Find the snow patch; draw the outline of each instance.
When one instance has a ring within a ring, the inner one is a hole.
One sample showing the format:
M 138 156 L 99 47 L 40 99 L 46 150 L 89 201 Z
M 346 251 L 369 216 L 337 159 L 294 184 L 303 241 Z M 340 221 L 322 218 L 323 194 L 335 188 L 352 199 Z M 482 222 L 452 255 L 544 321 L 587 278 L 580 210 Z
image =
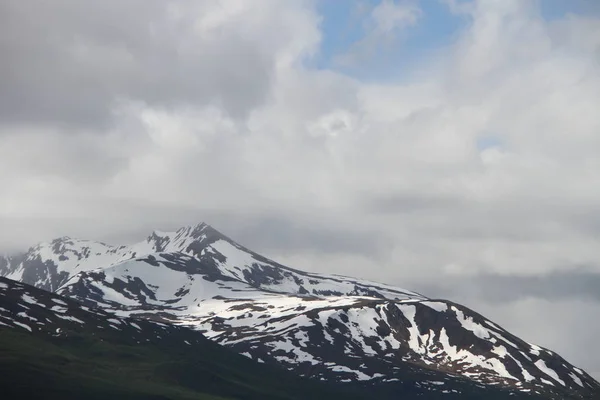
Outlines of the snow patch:
M 556 381 L 560 383 L 564 386 L 566 386 L 565 382 L 559 378 L 558 374 L 552 369 L 548 367 L 544 360 L 539 359 L 534 363 L 538 368 L 540 371 L 552 378 Z
M 32 328 L 27 325 L 17 321 L 12 321 L 14 324 L 27 330 L 30 332 L 32 332 Z
M 81 324 L 85 324 L 85 322 L 77 318 L 72 316 L 62 315 L 57 315 L 58 318 L 69 321 L 74 322 Z
M 23 301 L 27 303 L 36 305 L 40 305 L 37 301 L 37 300 L 27 294 L 23 293 L 22 296 Z
M 424 301 L 419 304 L 422 304 L 436 311 L 440 312 L 444 312 L 448 310 L 448 306 L 446 303 L 442 302 L 426 301 Z

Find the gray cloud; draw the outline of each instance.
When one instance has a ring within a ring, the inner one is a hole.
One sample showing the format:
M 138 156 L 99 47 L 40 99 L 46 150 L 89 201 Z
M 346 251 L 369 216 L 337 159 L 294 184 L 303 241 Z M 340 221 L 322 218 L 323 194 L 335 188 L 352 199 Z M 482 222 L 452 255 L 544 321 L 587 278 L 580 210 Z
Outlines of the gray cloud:
M 377 213 L 400 214 L 409 214 L 415 212 L 448 211 L 450 210 L 463 209 L 469 205 L 464 199 L 431 194 L 421 193 L 407 192 L 399 194 L 390 193 L 383 196 L 366 196 L 361 205 L 365 212 Z
M 505 275 L 484 273 L 472 276 L 445 276 L 443 282 L 414 282 L 414 286 L 419 287 L 422 292 L 431 296 L 454 299 L 460 302 L 470 303 L 475 299 L 479 299 L 489 303 L 512 302 L 532 298 L 547 300 L 574 300 L 600 302 L 600 272 L 580 267 L 571 269 L 555 271 L 540 275 L 531 276 L 525 275 Z
M 393 246 L 391 239 L 381 232 L 360 229 L 360 227 L 337 226 L 323 221 L 302 221 L 302 218 L 294 218 L 294 215 L 278 215 L 270 214 L 249 218 L 239 215 L 233 218 L 214 218 L 223 224 L 223 232 L 231 232 L 231 236 L 252 249 L 267 254 L 275 251 L 279 254 L 296 254 L 300 252 L 307 252 L 332 255 L 341 254 L 360 255 L 374 259 L 381 259 Z
M 8 231 L 12 232 L 11 238 L 5 238 L 0 246 L 0 253 L 22 252 L 30 245 L 62 236 L 89 238 L 113 244 L 132 243 L 142 240 L 154 230 L 173 231 L 183 226 L 206 222 L 241 244 L 268 257 L 272 254 L 282 256 L 301 253 L 332 256 L 337 254 L 356 255 L 375 260 L 381 260 L 393 248 L 393 240 L 382 232 L 351 225 L 331 223 L 331 221 L 297 217 L 293 214 L 283 214 L 274 210 L 268 213 L 258 211 L 254 213 L 244 212 L 226 211 L 215 208 L 191 207 L 176 205 L 153 204 L 147 201 L 115 199 L 111 201 L 88 199 L 76 199 L 88 202 L 87 210 L 96 208 L 97 212 L 106 216 L 102 221 L 97 221 L 92 212 L 86 216 L 76 210 L 70 215 L 48 215 L 25 218 L 0 217 L 0 224 Z M 27 229 L 33 223 L 47 228 L 33 233 Z M 112 209 L 114 213 L 108 213 L 106 209 Z
M 199 105 L 216 104 L 235 117 L 244 116 L 254 107 L 262 103 L 267 95 L 273 67 L 273 53 L 265 51 L 260 30 L 257 36 L 245 34 L 241 21 L 227 21 L 228 26 L 216 26 L 213 32 L 198 32 L 197 20 L 211 11 L 206 1 L 191 9 L 178 11 L 173 3 L 158 1 L 101 2 L 97 3 L 61 0 L 51 4 L 43 1 L 19 2 L 2 2 L 0 8 L 0 53 L 3 59 L 0 69 L 0 117 L 4 123 L 27 124 L 51 123 L 63 129 L 74 126 L 95 129 L 110 126 L 119 101 L 132 99 L 156 106 L 171 108 L 189 104 Z

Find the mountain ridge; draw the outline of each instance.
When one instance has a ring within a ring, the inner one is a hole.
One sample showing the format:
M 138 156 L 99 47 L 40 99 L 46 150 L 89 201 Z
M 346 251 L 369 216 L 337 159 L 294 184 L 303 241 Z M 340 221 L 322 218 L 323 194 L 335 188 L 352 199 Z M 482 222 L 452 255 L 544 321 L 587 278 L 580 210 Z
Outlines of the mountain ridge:
M 19 264 L 8 264 L 6 276 L 74 299 L 90 307 L 99 307 L 121 316 L 152 318 L 198 330 L 208 337 L 254 360 L 282 366 L 313 378 L 341 382 L 352 380 L 376 382 L 400 380 L 412 365 L 467 378 L 480 383 L 515 388 L 524 392 L 556 393 L 557 399 L 567 395 L 581 398 L 598 393 L 600 386 L 594 379 L 553 352 L 525 342 L 466 307 L 444 300 L 433 300 L 414 292 L 383 284 L 347 277 L 310 273 L 283 266 L 240 245 L 208 225 L 203 223 L 169 232 L 154 231 L 142 242 L 128 246 L 111 246 L 101 243 L 64 238 L 32 247 Z

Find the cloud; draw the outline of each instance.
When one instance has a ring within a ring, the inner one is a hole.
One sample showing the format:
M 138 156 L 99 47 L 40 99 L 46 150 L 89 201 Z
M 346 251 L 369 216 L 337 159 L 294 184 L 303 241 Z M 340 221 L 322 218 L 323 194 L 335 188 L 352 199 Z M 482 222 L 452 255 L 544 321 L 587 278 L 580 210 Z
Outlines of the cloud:
M 318 17 L 311 2 L 286 5 L 275 1 L 270 8 L 247 7 L 244 2 L 203 2 L 184 10 L 182 3 L 148 3 L 130 25 L 133 3 L 104 3 L 89 13 L 81 3 L 64 1 L 42 13 L 33 13 L 30 4 L 3 4 L 12 21 L 1 28 L 15 30 L 2 44 L 12 54 L 10 73 L 0 75 L 5 85 L 17 85 L 5 93 L 32 100 L 12 104 L 21 110 L 2 117 L 0 124 L 3 219 L 58 215 L 69 220 L 91 215 L 132 213 L 128 202 L 162 210 L 185 209 L 195 218 L 207 210 L 265 219 L 265 226 L 280 226 L 267 221 L 270 213 L 340 227 L 351 235 L 383 231 L 381 241 L 395 246 L 365 246 L 364 255 L 385 255 L 387 265 L 406 265 L 410 273 L 425 276 L 435 271 L 538 273 L 584 265 L 599 268 L 593 244 L 598 212 L 597 159 L 594 151 L 599 123 L 594 110 L 599 91 L 596 34 L 600 28 L 596 18 L 573 16 L 548 22 L 530 2 L 473 2 L 467 14 L 469 21 L 455 42 L 427 64 L 414 66 L 423 72 L 418 80 L 402 83 L 368 84 L 333 70 L 311 70 L 303 62 L 319 45 Z M 377 29 L 388 32 L 410 23 L 419 15 L 413 3 L 382 3 L 369 16 L 396 16 Z M 134 68 L 123 70 L 102 51 L 125 49 Z M 70 50 L 77 43 L 85 43 L 91 58 L 77 59 Z M 163 214 L 148 211 L 143 226 L 168 220 Z M 98 118 L 78 118 L 80 106 L 103 114 Z M 50 53 L 45 75 L 31 68 L 44 66 L 33 59 Z M 502 144 L 483 148 L 477 144 L 491 134 Z M 48 119 L 36 107 L 60 107 L 62 111 L 50 110 Z M 241 63 L 227 54 L 253 53 Z M 44 101 L 49 84 L 57 99 Z M 378 13 L 387 7 L 409 7 L 401 11 Z M 34 26 L 47 34 L 40 37 L 29 31 Z M 161 73 L 169 79 L 146 79 Z M 95 235 L 92 223 L 86 233 Z M 105 28 L 110 16 L 113 29 Z
M 539 299 L 547 301 L 555 300 L 596 302 L 600 303 L 600 272 L 591 271 L 583 267 L 565 271 L 556 271 L 545 274 L 530 275 L 526 276 L 513 274 L 509 275 L 486 273 L 468 276 L 446 276 L 443 283 L 434 281 L 424 282 L 415 282 L 414 286 L 419 286 L 419 291 L 436 297 L 454 299 L 459 302 L 468 302 L 474 299 L 479 299 L 489 303 L 495 303 L 512 302 L 530 299 Z M 468 284 L 463 283 L 468 279 Z
M 70 0 L 61 0 L 50 4 L 42 1 L 3 3 L 0 15 L 0 35 L 5 39 L 0 42 L 0 51 L 4 60 L 0 72 L 0 109 L 3 122 L 18 124 L 55 124 L 63 129 L 73 127 L 90 129 L 110 127 L 113 113 L 121 100 L 137 100 L 156 107 L 174 108 L 187 105 L 216 105 L 234 117 L 243 117 L 255 106 L 265 101 L 274 72 L 278 65 L 298 58 L 318 42 L 319 36 L 313 14 L 299 2 L 285 7 L 274 1 L 252 4 L 243 1 L 186 3 L 157 1 L 105 2 L 93 4 Z
M 466 292 L 465 303 L 535 339 L 543 337 L 531 315 L 548 315 L 554 303 L 572 324 L 585 324 L 598 305 L 591 285 L 600 269 L 597 243 L 600 187 L 597 183 L 600 118 L 596 110 L 600 100 L 600 21 L 597 16 L 576 14 L 545 20 L 536 1 L 489 1 L 449 2 L 465 23 L 451 44 L 414 63 L 401 82 L 369 83 L 342 73 L 335 65 L 315 70 L 309 61 L 319 51 L 321 18 L 313 1 L 218 2 L 108 1 L 97 3 L 63 0 L 55 2 L 3 2 L 0 7 L 0 190 L 0 251 L 26 248 L 37 241 L 67 234 L 118 243 L 139 240 L 155 228 L 166 230 L 204 220 L 267 256 L 306 270 L 362 276 L 451 297 Z M 410 30 L 424 15 L 416 3 L 386 1 L 369 10 L 365 22 L 366 48 L 391 49 L 386 43 L 410 40 Z M 572 361 L 587 362 L 578 342 L 571 342 L 566 324 L 549 345 L 559 343 Z M 425 285 L 434 279 L 453 283 L 452 291 L 439 284 Z M 520 316 L 517 304 L 528 304 L 528 312 Z M 586 310 L 578 318 L 569 306 Z M 509 295 L 520 300 L 502 306 Z
M 396 30 L 415 24 L 420 14 L 420 9 L 416 3 L 407 1 L 400 3 L 395 2 L 391 0 L 384 0 L 375 7 L 371 12 L 371 16 L 373 24 L 372 31 L 377 34 L 384 35 L 393 33 Z
M 12 22 L 1 26 L 15 31 L 2 44 L 12 52 L 10 74 L 0 75 L 5 85 L 18 73 L 12 97 L 32 97 L 0 121 L 3 219 L 58 215 L 74 220 L 86 215 L 131 214 L 130 201 L 142 210 L 162 209 L 143 218 L 144 227 L 168 221 L 172 209 L 190 210 L 190 218 L 201 218 L 208 209 L 251 219 L 265 218 L 264 226 L 274 227 L 268 215 L 284 215 L 346 230 L 350 236 L 378 231 L 377 240 L 395 245 L 365 246 L 363 255 L 384 257 L 386 265 L 405 265 L 411 275 L 425 276 L 436 271 L 538 273 L 581 265 L 599 266 L 593 245 L 599 193 L 594 183 L 598 160 L 594 151 L 599 121 L 593 110 L 599 91 L 598 67 L 597 18 L 573 16 L 548 23 L 530 2 L 472 2 L 467 14 L 469 21 L 456 41 L 435 59 L 414 67 L 422 71 L 420 79 L 405 83 L 368 84 L 332 70 L 312 70 L 302 63 L 319 44 L 318 17 L 311 3 L 274 4 L 269 8 L 246 7 L 244 2 L 203 2 L 183 10 L 181 3 L 148 3 L 131 23 L 133 3 L 104 3 L 91 13 L 80 3 L 62 2 L 43 13 L 33 13 L 27 4 L 3 5 Z M 378 15 L 396 16 L 373 31 L 391 32 L 419 18 L 415 3 L 382 3 L 370 12 L 369 22 Z M 114 59 L 102 54 L 125 48 L 135 68 L 122 72 Z M 89 57 L 101 58 L 105 64 L 97 65 L 86 58 L 80 63 L 70 50 L 78 42 L 90 46 Z M 50 51 L 45 76 L 32 68 L 44 65 L 31 60 L 44 54 Z M 103 113 L 101 118 L 79 118 L 78 106 Z M 62 107 L 49 120 L 36 106 Z M 483 148 L 478 145 L 491 132 L 500 144 Z M 242 63 L 227 57 L 231 53 L 253 53 Z M 55 101 L 44 101 L 47 85 L 54 85 Z M 241 108 L 221 100 L 227 97 L 246 104 Z M 31 35 L 32 25 L 47 33 L 43 37 Z M 231 73 L 242 81 L 229 87 Z M 94 223 L 81 233 L 94 236 Z M 162 72 L 169 79 L 145 79 Z M 284 224 L 290 232 L 299 226 L 292 222 Z M 212 58 L 207 49 L 223 49 Z M 253 60 L 266 60 L 265 69 Z M 49 227 L 49 235 L 62 229 Z M 114 17 L 108 30 L 104 22 Z M 71 69 L 57 68 L 59 61 Z

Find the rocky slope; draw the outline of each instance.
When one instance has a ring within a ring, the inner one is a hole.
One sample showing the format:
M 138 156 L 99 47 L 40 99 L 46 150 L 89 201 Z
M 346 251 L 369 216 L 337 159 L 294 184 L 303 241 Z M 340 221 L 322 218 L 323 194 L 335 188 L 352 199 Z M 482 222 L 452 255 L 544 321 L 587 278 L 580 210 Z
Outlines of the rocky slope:
M 411 291 L 357 279 L 308 273 L 282 266 L 241 246 L 204 223 L 169 233 L 155 232 L 142 242 L 131 246 L 116 247 L 94 242 L 63 238 L 32 248 L 25 254 L 0 261 L 0 274 L 72 298 L 90 307 L 99 307 L 117 315 L 156 320 L 189 327 L 259 362 L 280 365 L 309 377 L 338 382 L 360 382 L 373 385 L 407 381 L 414 371 L 429 371 L 445 376 L 434 384 L 440 393 L 456 393 L 459 389 L 449 389 L 454 379 L 466 379 L 479 385 L 492 385 L 523 393 L 537 393 L 557 399 L 574 398 L 593 398 L 600 395 L 600 384 L 584 372 L 549 350 L 526 343 L 470 309 L 444 300 L 432 300 Z

